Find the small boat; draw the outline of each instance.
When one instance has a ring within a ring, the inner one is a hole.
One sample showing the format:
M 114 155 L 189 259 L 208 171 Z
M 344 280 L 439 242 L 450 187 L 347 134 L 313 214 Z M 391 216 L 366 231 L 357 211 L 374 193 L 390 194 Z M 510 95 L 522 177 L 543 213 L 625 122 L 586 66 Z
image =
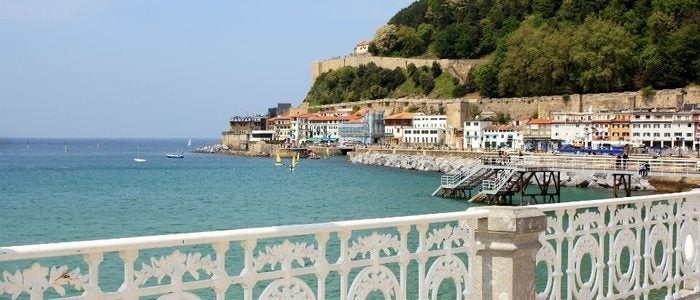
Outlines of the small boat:
M 179 151 L 174 153 L 170 153 L 166 154 L 166 157 L 169 158 L 184 158 L 184 154 L 181 148 Z
M 146 159 L 140 158 L 140 146 L 141 145 L 137 146 L 137 157 L 133 159 L 134 162 L 139 163 L 146 162 Z
M 320 159 L 320 156 L 314 152 L 309 152 L 307 156 L 310 159 Z
M 166 157 L 169 158 L 184 158 L 184 154 L 181 152 L 176 153 L 166 154 Z
M 283 164 L 282 160 L 278 152 L 275 159 L 275 166 L 282 166 L 284 163 Z

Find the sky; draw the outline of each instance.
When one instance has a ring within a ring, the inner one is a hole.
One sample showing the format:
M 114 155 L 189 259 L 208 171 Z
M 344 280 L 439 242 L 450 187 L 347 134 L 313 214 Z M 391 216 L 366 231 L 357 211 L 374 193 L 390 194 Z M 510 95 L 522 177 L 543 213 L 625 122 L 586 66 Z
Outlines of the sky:
M 267 109 L 281 103 L 301 104 L 311 86 L 311 62 L 350 54 L 357 43 L 372 39 L 376 31 L 401 9 L 411 4 L 414 0 L 303 0 L 249 1 L 227 0 L 192 1 L 175 0 L 0 0 L 0 137 L 26 138 L 217 138 L 227 127 L 230 117 L 268 113 Z

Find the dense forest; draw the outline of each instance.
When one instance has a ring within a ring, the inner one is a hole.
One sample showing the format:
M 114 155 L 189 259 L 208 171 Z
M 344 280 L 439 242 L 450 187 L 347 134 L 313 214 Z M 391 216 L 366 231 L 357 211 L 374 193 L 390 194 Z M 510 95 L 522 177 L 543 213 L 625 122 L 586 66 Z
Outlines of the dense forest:
M 449 96 L 476 91 L 483 97 L 502 97 L 614 92 L 643 89 L 659 89 L 683 87 L 699 81 L 700 69 L 700 0 L 425 0 L 419 0 L 398 12 L 386 25 L 378 29 L 370 46 L 370 52 L 377 56 L 440 58 L 487 58 L 489 62 L 473 68 L 466 83 L 454 85 Z M 368 85 L 374 90 L 388 89 L 381 93 L 366 92 L 358 98 L 377 100 L 376 96 L 391 94 L 397 83 L 390 80 L 376 81 L 370 79 Z M 318 103 L 317 93 L 312 89 L 308 95 Z M 334 102 L 351 101 L 359 96 L 354 95 Z M 408 79 L 408 70 L 401 70 Z M 400 70 L 388 71 L 397 75 Z

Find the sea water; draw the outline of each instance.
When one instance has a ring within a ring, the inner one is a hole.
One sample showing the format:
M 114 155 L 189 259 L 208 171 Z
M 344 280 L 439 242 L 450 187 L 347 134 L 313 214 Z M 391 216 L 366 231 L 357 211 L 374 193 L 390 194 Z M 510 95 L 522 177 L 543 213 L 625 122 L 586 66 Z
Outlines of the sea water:
M 184 139 L 0 139 L 0 247 L 6 246 L 220 230 L 270 226 L 461 211 L 475 205 L 463 200 L 434 197 L 430 194 L 439 186 L 441 174 L 352 164 L 343 156 L 314 160 L 303 159 L 292 173 L 287 166 L 275 166 L 272 158 L 245 157 L 228 155 L 190 153 L 195 147 L 217 143 L 217 139 L 193 139 L 190 147 Z M 116 257 L 107 257 L 100 272 L 107 291 L 114 291 L 120 286 L 121 270 Z M 611 197 L 611 190 L 562 188 L 562 201 L 576 201 Z M 185 158 L 167 158 L 166 153 L 185 152 Z M 330 279 L 329 290 L 338 288 L 337 279 Z M 132 161 L 137 156 L 146 159 L 142 164 Z M 452 291 L 441 287 L 440 291 L 451 295 Z M 239 298 L 232 288 L 230 298 Z
M 190 153 L 195 147 L 217 143 L 216 139 L 194 139 L 191 148 L 184 139 L 0 139 L 0 203 L 2 210 L 0 221 L 0 246 L 85 240 L 219 230 L 435 213 L 465 210 L 472 205 L 465 200 L 447 199 L 430 196 L 440 183 L 440 174 L 352 164 L 342 155 L 330 159 L 302 160 L 293 173 L 286 167 L 275 166 L 272 158 L 247 157 L 217 154 Z M 563 201 L 606 198 L 612 196 L 609 189 L 565 189 L 561 192 Z M 166 158 L 166 153 L 174 153 L 181 150 L 185 152 L 185 158 Z M 142 164 L 132 161 L 137 155 L 148 160 Z

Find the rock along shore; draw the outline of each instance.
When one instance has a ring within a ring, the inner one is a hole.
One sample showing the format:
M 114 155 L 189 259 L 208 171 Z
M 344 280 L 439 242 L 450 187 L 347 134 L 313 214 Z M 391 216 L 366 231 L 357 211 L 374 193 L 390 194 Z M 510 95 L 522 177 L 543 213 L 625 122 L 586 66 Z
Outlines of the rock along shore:
M 414 170 L 432 172 L 449 173 L 473 161 L 473 159 L 458 157 L 436 157 L 425 155 L 415 155 L 372 153 L 353 153 L 348 160 L 352 163 L 357 164 L 372 165 Z M 592 188 L 611 188 L 614 184 L 612 175 L 603 172 L 587 171 L 563 171 L 560 173 L 561 185 L 567 187 Z M 650 191 L 656 191 L 656 189 L 650 184 L 648 180 L 637 175 L 631 176 L 631 187 L 633 190 Z
M 236 151 L 230 149 L 224 145 L 220 144 L 213 145 L 204 146 L 196 148 L 191 152 L 195 153 L 201 153 L 222 154 L 226 154 L 246 156 L 257 157 L 270 157 L 269 153 L 262 152 L 240 151 Z

